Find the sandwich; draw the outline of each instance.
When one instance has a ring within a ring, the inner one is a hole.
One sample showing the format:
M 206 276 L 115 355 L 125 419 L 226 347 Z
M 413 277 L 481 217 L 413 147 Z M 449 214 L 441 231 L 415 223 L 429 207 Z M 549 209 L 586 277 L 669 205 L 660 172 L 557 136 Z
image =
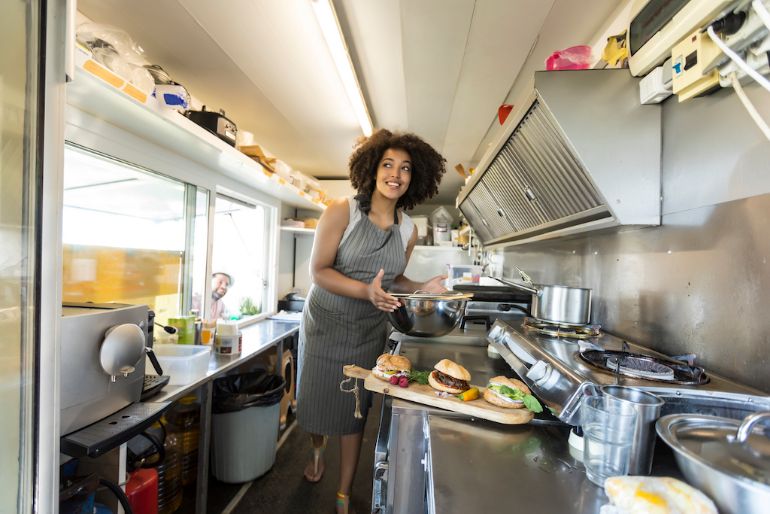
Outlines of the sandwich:
M 411 370 L 411 363 L 409 359 L 403 356 L 387 354 L 383 354 L 376 360 L 376 365 L 372 370 L 372 374 L 379 379 L 386 381 L 390 381 L 391 377 L 402 375 L 408 375 Z
M 483 398 L 489 403 L 499 407 L 516 409 L 525 407 L 531 411 L 538 413 L 543 411 L 542 407 L 536 398 L 531 395 L 531 391 L 522 381 L 501 376 L 491 378 L 484 392 Z
M 470 387 L 469 383 L 471 376 L 467 369 L 460 365 L 448 359 L 443 359 L 435 365 L 434 369 L 428 377 L 428 384 L 435 389 L 452 394 L 459 394 L 469 389 Z

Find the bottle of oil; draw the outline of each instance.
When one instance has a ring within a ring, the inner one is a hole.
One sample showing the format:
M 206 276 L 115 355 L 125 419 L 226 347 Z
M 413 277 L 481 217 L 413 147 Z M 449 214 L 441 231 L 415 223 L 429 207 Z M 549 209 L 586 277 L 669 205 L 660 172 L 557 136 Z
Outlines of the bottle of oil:
M 181 447 L 179 438 L 177 434 L 170 434 L 167 429 L 167 422 L 163 419 L 152 425 L 148 431 L 164 443 L 165 459 L 156 466 L 158 477 L 158 514 L 172 514 L 182 505 L 183 493 L 181 475 Z
M 200 416 L 200 406 L 195 395 L 191 395 L 182 398 L 167 412 L 166 417 L 169 423 L 167 428 L 169 433 L 177 437 L 179 442 L 181 455 L 181 479 L 184 486 L 195 482 L 197 477 L 197 470 Z

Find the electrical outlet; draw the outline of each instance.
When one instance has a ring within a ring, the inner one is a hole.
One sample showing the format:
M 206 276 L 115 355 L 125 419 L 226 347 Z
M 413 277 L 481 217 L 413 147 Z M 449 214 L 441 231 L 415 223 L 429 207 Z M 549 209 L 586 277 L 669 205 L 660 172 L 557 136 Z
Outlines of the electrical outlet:
M 672 48 L 672 81 L 673 93 L 678 95 L 680 103 L 720 86 L 719 81 L 719 72 L 712 64 L 719 58 L 721 51 L 705 32 L 697 30 Z

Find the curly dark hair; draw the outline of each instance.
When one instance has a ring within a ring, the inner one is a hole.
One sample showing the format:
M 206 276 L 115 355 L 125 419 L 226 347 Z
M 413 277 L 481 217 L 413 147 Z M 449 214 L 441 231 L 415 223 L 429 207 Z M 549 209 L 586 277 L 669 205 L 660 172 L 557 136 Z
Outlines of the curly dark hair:
M 352 185 L 358 192 L 356 197 L 365 213 L 369 213 L 371 197 L 375 189 L 377 169 L 386 150 L 391 149 L 403 150 L 409 154 L 412 164 L 411 182 L 405 194 L 398 199 L 397 207 L 409 210 L 438 193 L 438 187 L 445 172 L 445 158 L 432 147 L 415 134 L 409 133 L 393 133 L 385 129 L 379 129 L 369 137 L 360 141 L 349 160 L 350 178 Z

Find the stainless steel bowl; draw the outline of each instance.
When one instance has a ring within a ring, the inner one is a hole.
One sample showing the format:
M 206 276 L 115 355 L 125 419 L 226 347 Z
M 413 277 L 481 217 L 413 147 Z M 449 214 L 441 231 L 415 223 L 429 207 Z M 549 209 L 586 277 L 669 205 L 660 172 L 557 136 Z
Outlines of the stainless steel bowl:
M 715 416 L 694 414 L 677 414 L 665 416 L 658 420 L 656 428 L 661 439 L 672 448 L 678 465 L 687 481 L 713 499 L 722 514 L 753 514 L 766 513 L 770 501 L 770 438 L 756 431 L 752 431 L 753 425 L 761 419 L 770 417 L 770 412 L 759 412 L 747 417 L 742 425 L 740 421 Z
M 399 297 L 400 305 L 398 309 L 388 314 L 389 320 L 396 330 L 410 336 L 427 337 L 435 337 L 444 335 L 452 331 L 461 322 L 469 296 L 442 299 L 439 294 L 433 297 L 421 295 L 412 296 Z

